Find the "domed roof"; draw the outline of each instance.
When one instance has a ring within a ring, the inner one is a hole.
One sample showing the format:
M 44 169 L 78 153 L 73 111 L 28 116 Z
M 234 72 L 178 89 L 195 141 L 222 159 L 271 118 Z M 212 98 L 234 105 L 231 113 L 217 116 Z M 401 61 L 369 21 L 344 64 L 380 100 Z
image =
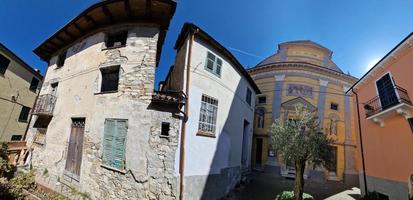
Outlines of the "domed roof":
M 333 52 L 327 48 L 321 45 L 309 40 L 298 40 L 296 41 L 291 41 L 282 43 L 278 45 L 278 49 L 276 53 L 268 57 L 259 63 L 256 67 L 278 63 L 287 62 L 294 62 L 307 63 L 315 65 L 333 70 L 337 72 L 344 73 L 332 60 L 332 56 Z

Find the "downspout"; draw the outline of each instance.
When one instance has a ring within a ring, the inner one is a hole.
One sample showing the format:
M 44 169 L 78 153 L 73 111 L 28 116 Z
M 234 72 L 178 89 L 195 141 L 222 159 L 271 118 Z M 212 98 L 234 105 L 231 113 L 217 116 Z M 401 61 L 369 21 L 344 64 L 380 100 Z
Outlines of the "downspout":
M 361 154 L 362 158 L 362 163 L 363 173 L 364 185 L 366 195 L 368 193 L 367 186 L 366 171 L 365 164 L 364 153 L 363 146 L 362 131 L 361 126 L 360 113 L 359 104 L 358 95 L 354 90 L 354 88 L 351 88 L 352 92 L 354 93 L 356 97 L 357 115 L 359 131 L 360 145 Z
M 179 194 L 180 200 L 184 200 L 184 187 L 185 157 L 185 152 L 186 130 L 186 123 L 189 117 L 189 96 L 190 87 L 189 89 L 190 83 L 190 70 L 192 51 L 192 47 L 194 39 L 195 34 L 200 30 L 197 29 L 195 30 L 190 32 L 191 36 L 189 43 L 188 57 L 186 67 L 187 65 L 186 75 L 186 79 L 185 90 L 186 98 L 184 110 L 185 115 L 184 116 L 183 123 L 181 129 L 180 153 L 179 174 L 180 172 L 180 192 Z

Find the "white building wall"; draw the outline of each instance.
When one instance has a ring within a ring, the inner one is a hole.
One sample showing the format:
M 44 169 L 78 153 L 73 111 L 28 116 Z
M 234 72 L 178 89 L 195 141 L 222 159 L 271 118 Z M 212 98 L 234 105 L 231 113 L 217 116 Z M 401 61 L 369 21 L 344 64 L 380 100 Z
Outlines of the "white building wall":
M 209 45 L 199 39 L 195 39 L 193 43 L 192 50 L 190 89 L 189 117 L 187 124 L 185 155 L 186 196 L 190 199 L 204 198 L 211 199 L 219 197 L 234 187 L 234 183 L 230 181 L 221 189 L 209 189 L 216 181 L 220 182 L 220 178 L 215 178 L 218 176 L 229 176 L 221 170 L 230 169 L 238 169 L 238 171 L 232 173 L 231 177 L 235 182 L 239 181 L 241 170 L 241 162 L 244 124 L 244 120 L 249 121 L 248 138 L 248 158 L 247 163 L 249 167 L 251 157 L 252 131 L 254 115 L 255 97 L 255 92 L 248 82 L 227 59 Z M 217 117 L 215 138 L 197 135 L 201 103 L 202 93 L 218 100 L 218 113 Z M 218 77 L 204 68 L 208 50 L 223 60 L 221 71 L 221 76 Z M 246 101 L 247 87 L 252 91 L 251 106 Z M 223 194 L 221 190 L 226 190 Z

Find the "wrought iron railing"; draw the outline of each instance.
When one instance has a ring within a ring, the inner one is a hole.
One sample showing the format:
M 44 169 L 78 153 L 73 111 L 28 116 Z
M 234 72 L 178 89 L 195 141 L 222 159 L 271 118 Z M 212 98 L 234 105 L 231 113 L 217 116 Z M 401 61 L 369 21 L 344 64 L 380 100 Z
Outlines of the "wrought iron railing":
M 383 96 L 379 96 L 379 95 L 368 101 L 364 104 L 364 108 L 366 112 L 366 117 L 369 117 L 385 110 L 397 105 L 401 103 L 405 103 L 411 105 L 412 105 L 412 103 L 408 94 L 407 90 L 404 89 L 396 85 L 391 89 L 394 89 L 396 95 Z
M 43 94 L 45 95 L 40 95 L 37 100 L 33 113 L 36 114 L 53 115 L 53 111 L 55 106 L 56 101 L 56 97 L 54 95 L 48 94 Z

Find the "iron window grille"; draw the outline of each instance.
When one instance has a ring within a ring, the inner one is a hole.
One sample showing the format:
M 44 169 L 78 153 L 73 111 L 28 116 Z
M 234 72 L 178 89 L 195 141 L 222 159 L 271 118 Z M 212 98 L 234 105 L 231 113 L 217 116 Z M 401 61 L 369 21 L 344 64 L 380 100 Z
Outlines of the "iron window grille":
M 216 128 L 217 115 L 218 105 L 218 100 L 214 98 L 210 97 L 206 95 L 203 95 L 202 98 L 201 108 L 200 112 L 199 127 L 199 131 L 215 134 Z

